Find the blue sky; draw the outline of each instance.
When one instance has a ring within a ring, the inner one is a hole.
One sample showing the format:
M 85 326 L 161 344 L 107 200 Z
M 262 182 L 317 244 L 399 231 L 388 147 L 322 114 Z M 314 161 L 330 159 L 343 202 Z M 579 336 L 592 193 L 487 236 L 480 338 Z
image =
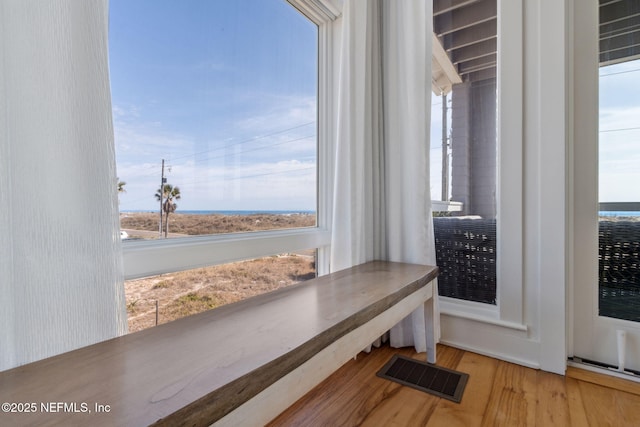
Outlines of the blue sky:
M 635 60 L 600 68 L 599 95 L 599 185 L 598 190 L 600 202 L 640 202 L 640 60 Z M 441 193 L 441 97 L 432 95 L 431 118 L 431 148 L 430 152 L 431 184 L 432 199 L 439 200 Z M 451 103 L 451 94 L 447 101 Z
M 431 114 L 430 137 L 430 187 L 432 200 L 441 200 L 442 188 L 442 100 L 442 96 L 431 93 Z M 451 101 L 452 97 L 450 92 L 447 97 L 448 109 L 448 122 L 449 130 L 451 127 Z M 450 183 L 450 192 L 449 196 L 451 197 L 451 180 Z M 451 156 L 449 158 L 451 163 Z
M 599 160 L 600 173 L 599 186 L 599 201 L 604 202 L 640 202 L 640 60 L 636 60 L 600 68 L 600 87 Z
M 157 210 L 154 194 L 159 187 L 161 159 L 167 160 L 166 175 L 169 183 L 179 186 L 183 191 L 178 210 L 316 210 L 316 152 L 317 28 L 284 0 L 193 0 L 188 2 L 171 0 L 110 0 L 110 70 L 118 175 L 126 183 L 126 193 L 120 196 L 121 210 Z M 600 177 L 599 192 L 601 201 L 640 201 L 640 83 L 640 60 L 600 68 Z M 440 199 L 441 135 L 441 106 L 439 96 L 432 99 L 431 134 L 431 186 L 433 199 Z
M 317 28 L 284 0 L 200 1 L 181 2 L 162 0 L 110 0 L 110 72 L 118 174 L 127 184 L 120 200 L 122 210 L 157 209 L 154 193 L 159 188 L 162 158 L 167 161 L 166 175 L 169 183 L 180 187 L 183 197 L 178 203 L 178 210 L 254 210 L 315 210 L 316 141 Z

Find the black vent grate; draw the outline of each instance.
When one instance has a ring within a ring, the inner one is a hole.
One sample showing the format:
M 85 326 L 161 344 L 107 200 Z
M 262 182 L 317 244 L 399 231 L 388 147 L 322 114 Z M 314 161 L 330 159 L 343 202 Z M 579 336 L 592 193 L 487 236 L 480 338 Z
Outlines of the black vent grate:
M 390 361 L 377 373 L 377 376 L 414 388 L 418 390 L 438 396 L 458 403 L 461 401 L 463 392 L 469 376 L 468 374 L 455 371 L 399 355 L 394 355 Z

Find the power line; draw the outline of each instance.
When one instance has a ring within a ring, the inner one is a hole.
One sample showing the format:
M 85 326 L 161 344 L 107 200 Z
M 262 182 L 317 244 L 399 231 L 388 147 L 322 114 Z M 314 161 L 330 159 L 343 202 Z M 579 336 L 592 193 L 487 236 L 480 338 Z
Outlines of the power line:
M 210 149 L 188 154 L 171 159 L 168 161 L 182 160 L 180 159 L 188 158 L 202 154 L 235 146 L 255 141 L 284 133 L 317 123 L 314 120 L 313 122 L 309 122 L 263 135 L 236 142 L 219 147 L 215 147 Z M 264 146 L 267 148 L 271 146 L 280 145 L 289 142 L 293 142 L 311 137 L 316 135 L 309 136 L 271 145 Z M 152 176 L 156 176 L 158 172 L 154 171 L 147 174 L 137 176 L 141 178 Z M 141 167 L 152 169 L 151 168 L 155 169 L 155 166 L 147 164 Z M 242 153 L 256 150 L 262 148 L 255 148 L 257 149 L 243 151 Z M 182 166 L 179 164 L 175 164 L 172 166 Z M 196 161 L 202 161 L 201 159 Z
M 311 135 L 307 136 L 290 140 L 280 142 L 260 147 L 257 147 L 253 149 L 245 150 L 238 154 L 244 154 L 250 152 L 257 151 L 277 146 L 310 138 L 316 135 Z M 216 159 L 226 157 L 226 153 L 221 155 L 207 158 L 203 159 L 199 159 L 194 162 L 194 164 L 197 163 Z M 193 180 L 191 183 L 181 184 L 182 186 L 187 185 L 194 184 Z M 194 183 L 203 182 L 207 182 L 210 180 L 205 180 L 201 181 L 197 181 Z M 177 165 L 180 167 L 185 165 Z M 175 165 L 171 167 L 176 167 Z M 262 174 L 258 176 L 263 176 Z
M 223 183 L 226 182 L 239 180 L 244 179 L 260 177 L 277 175 L 290 174 L 312 170 L 317 168 L 314 166 L 300 168 L 273 172 L 267 172 L 241 176 L 229 178 L 223 178 Z M 211 182 L 209 179 L 203 180 L 198 180 L 179 184 L 181 188 L 190 188 L 188 187 L 198 184 Z M 129 200 L 122 203 L 123 204 L 132 204 L 141 201 L 147 200 L 153 196 L 148 197 L 140 198 L 131 201 Z
M 598 132 L 603 133 L 612 132 L 627 131 L 640 130 L 640 127 L 634 127 L 630 128 L 625 128 L 613 129 L 601 130 Z
M 269 172 L 251 175 L 247 175 L 238 177 L 235 177 L 231 179 L 228 179 L 228 181 L 240 179 L 244 179 L 251 178 L 267 176 L 279 175 L 283 174 L 294 173 L 304 171 L 317 169 L 314 165 L 309 167 L 301 168 L 290 170 L 281 171 L 275 172 Z
M 224 149 L 234 146 L 243 144 L 255 141 L 284 133 L 307 126 L 317 123 L 313 121 L 282 130 L 276 131 L 272 133 L 267 134 L 250 138 L 236 142 L 230 144 L 201 151 L 170 159 L 172 162 L 178 160 L 195 156 L 217 150 Z
M 600 75 L 599 77 L 604 77 L 616 75 L 628 73 L 640 71 L 640 67 L 639 69 L 635 69 L 622 71 L 605 74 Z
M 244 175 L 235 177 L 226 178 L 222 177 L 222 183 L 244 179 L 251 178 L 268 176 L 285 174 L 298 172 L 303 171 L 312 170 L 316 168 L 316 166 L 311 166 L 307 167 L 273 172 L 267 172 L 248 175 Z M 187 187 L 193 185 L 204 183 L 208 183 L 214 180 L 212 179 L 203 179 L 189 182 L 181 184 L 182 187 Z
M 238 153 L 238 155 L 247 153 L 266 149 L 285 144 L 299 141 L 315 137 L 315 134 L 281 142 L 277 142 L 272 144 L 265 145 L 251 149 L 244 150 Z M 227 153 L 211 157 L 196 159 L 193 164 L 208 161 L 229 156 Z M 184 164 L 180 165 L 172 165 L 175 166 L 184 166 Z

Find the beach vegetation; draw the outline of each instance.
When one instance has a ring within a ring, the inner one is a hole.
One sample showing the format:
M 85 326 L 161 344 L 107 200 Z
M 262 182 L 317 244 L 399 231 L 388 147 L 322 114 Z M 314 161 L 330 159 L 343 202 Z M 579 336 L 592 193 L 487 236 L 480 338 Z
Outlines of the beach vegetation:
M 153 285 L 152 289 L 164 289 L 169 287 L 170 283 L 168 280 L 163 280 Z
M 156 192 L 155 196 L 158 201 L 162 203 L 162 209 L 164 214 L 164 218 L 163 225 L 165 237 L 166 239 L 168 237 L 169 223 L 169 215 L 177 210 L 177 204 L 173 201 L 181 199 L 181 192 L 179 187 L 168 184 L 163 184 Z
M 156 300 L 158 304 L 159 324 L 161 324 L 278 289 L 315 277 L 315 262 L 314 251 L 310 250 L 237 262 L 138 279 L 125 281 L 129 332 L 133 332 L 155 326 L 156 308 Z

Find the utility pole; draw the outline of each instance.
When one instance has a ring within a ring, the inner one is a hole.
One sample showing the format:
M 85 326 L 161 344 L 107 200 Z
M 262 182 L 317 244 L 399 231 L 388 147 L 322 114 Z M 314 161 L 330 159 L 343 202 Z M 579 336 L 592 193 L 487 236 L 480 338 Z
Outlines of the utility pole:
M 448 146 L 447 117 L 447 96 L 444 92 L 442 95 L 442 184 L 441 199 L 445 202 L 449 200 L 449 169 Z
M 163 208 L 164 190 L 164 186 L 166 182 L 166 178 L 164 176 L 165 161 L 163 158 L 162 160 L 161 178 L 160 195 L 160 213 L 159 232 L 160 238 L 162 238 L 163 224 Z

